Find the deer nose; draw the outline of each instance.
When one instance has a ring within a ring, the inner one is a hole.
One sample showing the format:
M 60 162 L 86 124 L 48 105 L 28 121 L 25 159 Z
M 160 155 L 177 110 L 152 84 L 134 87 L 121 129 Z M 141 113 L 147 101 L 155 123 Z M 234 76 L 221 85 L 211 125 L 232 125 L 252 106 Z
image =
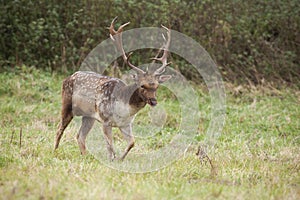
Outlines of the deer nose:
M 157 100 L 154 98 L 149 98 L 147 103 L 151 106 L 156 106 L 157 104 Z

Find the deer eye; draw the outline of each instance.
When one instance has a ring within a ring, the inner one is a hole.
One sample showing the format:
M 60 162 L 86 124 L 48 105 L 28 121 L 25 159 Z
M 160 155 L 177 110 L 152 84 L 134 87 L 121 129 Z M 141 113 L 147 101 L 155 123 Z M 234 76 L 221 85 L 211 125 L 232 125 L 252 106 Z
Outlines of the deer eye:
M 145 86 L 143 85 L 142 84 L 141 88 L 145 89 Z

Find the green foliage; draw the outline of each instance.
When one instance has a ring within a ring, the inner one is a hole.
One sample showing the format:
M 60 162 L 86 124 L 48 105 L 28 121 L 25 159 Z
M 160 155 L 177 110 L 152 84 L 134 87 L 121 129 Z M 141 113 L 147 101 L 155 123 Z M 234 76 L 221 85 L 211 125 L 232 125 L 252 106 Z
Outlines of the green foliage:
M 72 1 L 43 0 L 33 1 L 21 0 L 17 1 L 13 0 L 7 1 L 3 0 L 0 5 L 0 32 L 1 36 L 0 43 L 0 70 L 4 66 L 26 65 L 46 69 L 69 71 L 74 71 L 78 69 L 82 61 L 92 48 L 108 37 L 106 28 L 115 16 L 119 16 L 122 22 L 131 21 L 130 28 L 153 26 L 164 24 L 193 38 L 209 51 L 219 66 L 226 80 L 233 81 L 245 81 L 255 83 L 262 83 L 264 79 L 275 81 L 297 82 L 300 72 L 299 63 L 300 47 L 299 42 L 300 7 L 297 0 L 283 1 L 255 1 L 227 0 L 223 1 L 213 0 L 190 1 L 180 0 L 141 1 L 137 0 L 123 1 L 118 0 L 100 1 L 91 0 L 83 1 L 78 0 Z M 178 68 L 193 81 L 199 78 L 195 72 L 191 72 L 191 66 L 187 64 L 180 58 L 174 58 L 174 66 Z

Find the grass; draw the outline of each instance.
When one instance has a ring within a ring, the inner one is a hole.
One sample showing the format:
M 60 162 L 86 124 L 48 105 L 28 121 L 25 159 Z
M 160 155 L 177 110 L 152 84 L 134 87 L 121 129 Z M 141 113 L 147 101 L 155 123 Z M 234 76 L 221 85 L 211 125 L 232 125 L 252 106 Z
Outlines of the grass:
M 228 88 L 227 101 L 227 115 L 226 124 L 221 135 L 218 140 L 213 151 L 208 154 L 215 168 L 213 172 L 207 159 L 200 160 L 195 154 L 198 146 L 205 138 L 205 131 L 209 122 L 209 115 L 205 114 L 210 110 L 208 93 L 198 87 L 200 113 L 204 114 L 200 117 L 199 134 L 195 137 L 195 141 L 183 157 L 170 165 L 156 172 L 139 174 L 121 172 L 105 166 L 91 155 L 81 157 L 75 138 L 77 130 L 75 122 L 67 129 L 57 152 L 53 153 L 53 145 L 60 112 L 60 86 L 64 76 L 24 67 L 14 71 L 10 71 L 0 74 L 0 114 L 1 118 L 0 143 L 0 191 L 2 199 L 216 199 L 300 199 L 300 95 L 299 91 L 288 88 L 277 90 L 265 87 L 260 89 L 255 88 L 239 90 Z M 162 90 L 159 94 L 159 99 L 165 99 L 168 114 L 166 120 L 166 128 L 146 143 L 145 147 L 156 149 L 168 141 L 167 135 L 175 131 L 178 124 L 178 110 L 175 99 L 166 91 Z M 136 118 L 138 123 L 148 120 L 146 111 Z M 115 136 L 116 143 L 122 143 L 118 132 Z M 20 133 L 22 136 L 20 145 Z

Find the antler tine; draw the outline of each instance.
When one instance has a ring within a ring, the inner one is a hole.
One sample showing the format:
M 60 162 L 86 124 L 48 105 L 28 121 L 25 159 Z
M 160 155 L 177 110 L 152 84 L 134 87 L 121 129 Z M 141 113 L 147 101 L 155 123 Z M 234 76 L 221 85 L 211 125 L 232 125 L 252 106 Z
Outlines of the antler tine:
M 114 24 L 117 19 L 117 17 L 115 17 L 112 21 L 110 26 L 109 29 L 111 39 L 115 42 L 116 42 L 117 48 L 121 51 L 124 62 L 130 67 L 134 70 L 140 73 L 144 74 L 145 72 L 139 68 L 134 65 L 130 63 L 129 59 L 130 55 L 128 56 L 127 57 L 123 47 L 122 36 L 123 28 L 129 24 L 131 22 L 128 22 L 120 26 L 117 31 L 115 30 L 114 25 Z
M 129 22 L 126 23 L 122 25 L 118 28 L 118 33 L 120 33 L 124 30 L 122 29 L 129 24 L 131 23 Z
M 154 74 L 154 75 L 158 75 L 162 74 L 165 70 L 165 67 L 169 65 L 171 63 L 169 62 L 170 63 L 167 62 L 168 50 L 170 44 L 171 38 L 171 33 L 170 29 L 169 29 L 166 27 L 162 25 L 161 24 L 162 28 L 163 28 L 167 30 L 167 35 L 168 39 L 166 43 L 163 46 L 164 51 L 162 56 L 159 58 L 156 57 L 151 59 L 162 62 L 162 66 L 155 71 Z M 166 40 L 164 35 L 162 35 L 164 39 L 165 40 Z
M 118 17 L 117 15 L 112 21 L 110 27 L 108 27 L 110 34 L 110 36 L 114 36 L 113 35 L 117 34 L 117 32 L 114 28 L 114 24 Z M 112 38 L 114 37 L 110 37 Z M 114 42 L 114 39 L 113 40 Z

